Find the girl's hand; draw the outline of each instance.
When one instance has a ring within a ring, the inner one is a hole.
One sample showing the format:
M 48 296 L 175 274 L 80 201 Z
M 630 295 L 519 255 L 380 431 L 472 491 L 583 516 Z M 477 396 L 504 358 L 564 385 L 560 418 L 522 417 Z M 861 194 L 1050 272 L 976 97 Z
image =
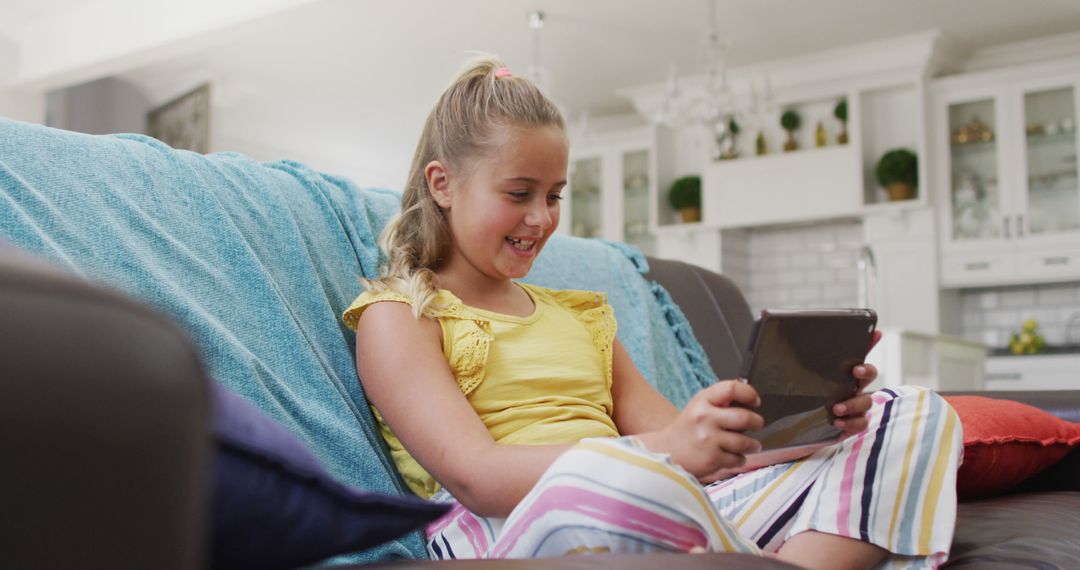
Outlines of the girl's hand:
M 641 435 L 642 440 L 652 451 L 670 454 L 673 461 L 702 481 L 710 481 L 716 478 L 717 473 L 741 466 L 745 461 L 745 454 L 760 451 L 760 442 L 743 434 L 742 431 L 760 429 L 764 422 L 760 415 L 746 408 L 760 406 L 760 398 L 754 388 L 738 380 L 726 380 L 699 391 L 676 418 L 666 427 L 660 431 Z M 746 407 L 732 406 L 738 404 Z
M 845 437 L 857 434 L 866 429 L 868 421 L 865 415 L 872 405 L 871 395 L 862 393 L 865 388 L 877 378 L 878 372 L 874 365 L 865 363 L 854 366 L 852 373 L 859 383 L 858 395 L 851 399 L 837 404 L 833 408 L 833 413 L 836 417 L 833 425 L 842 430 Z M 872 336 L 870 346 L 871 350 L 880 339 L 882 334 L 880 330 L 875 330 Z

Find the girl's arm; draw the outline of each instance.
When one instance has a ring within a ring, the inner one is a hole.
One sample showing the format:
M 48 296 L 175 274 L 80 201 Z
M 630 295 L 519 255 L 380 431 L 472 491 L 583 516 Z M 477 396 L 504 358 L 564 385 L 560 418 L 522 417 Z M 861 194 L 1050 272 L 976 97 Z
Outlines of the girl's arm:
M 760 405 L 760 400 L 753 388 L 737 380 L 722 381 L 704 389 L 694 396 L 682 412 L 656 391 L 640 373 L 619 341 L 615 340 L 613 350 L 613 382 L 614 422 L 622 435 L 637 435 L 652 451 L 670 453 L 673 460 L 706 483 L 768 465 L 796 460 L 811 454 L 816 449 L 808 446 L 752 456 L 748 462 L 745 454 L 760 450 L 758 442 L 742 435 L 742 431 L 761 428 L 761 417 L 744 408 L 730 408 L 736 402 L 752 408 Z M 872 404 L 870 395 L 861 394 L 838 405 L 833 411 L 838 417 L 835 425 L 843 430 L 845 438 L 866 429 L 867 421 L 865 414 Z M 853 373 L 863 389 L 877 377 L 876 368 L 869 364 L 855 366 Z M 880 339 L 880 333 L 876 330 L 871 347 Z
M 681 412 L 661 395 L 644 379 L 619 341 L 615 339 L 613 349 L 613 418 L 622 435 L 636 435 L 651 451 L 670 454 L 672 460 L 705 483 L 732 474 L 745 463 L 745 454 L 760 450 L 759 442 L 740 433 L 750 429 L 760 429 L 763 421 L 759 415 L 746 408 L 756 407 L 760 403 L 756 392 L 747 384 L 733 380 L 719 382 L 698 392 Z M 747 407 L 732 407 L 737 403 Z
M 368 307 L 358 320 L 356 346 L 357 368 L 366 396 L 410 453 L 427 471 L 470 511 L 480 515 L 505 517 L 533 486 L 543 472 L 568 446 L 517 446 L 497 445 L 460 390 L 443 354 L 440 325 L 431 318 L 415 319 L 408 305 L 396 302 L 379 302 Z
M 613 342 L 613 356 L 612 360 L 613 374 L 612 386 L 613 408 L 613 419 L 621 435 L 635 435 L 664 429 L 673 422 L 680 412 L 677 408 L 651 386 L 638 370 L 627 352 L 617 339 Z

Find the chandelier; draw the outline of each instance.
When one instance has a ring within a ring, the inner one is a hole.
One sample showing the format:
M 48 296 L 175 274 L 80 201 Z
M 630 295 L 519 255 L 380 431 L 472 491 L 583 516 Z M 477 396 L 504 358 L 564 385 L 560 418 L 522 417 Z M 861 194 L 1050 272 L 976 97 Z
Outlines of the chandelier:
M 709 9 L 708 32 L 702 54 L 703 70 L 701 82 L 690 90 L 683 90 L 674 65 L 669 67 L 663 97 L 653 119 L 657 123 L 676 128 L 691 127 L 705 128 L 711 135 L 714 143 L 712 151 L 713 159 L 735 157 L 735 134 L 745 128 L 761 129 L 775 110 L 775 105 L 768 76 L 764 78 L 761 93 L 756 89 L 753 81 L 749 82 L 749 94 L 740 101 L 727 78 L 727 58 L 732 42 L 721 38 L 717 24 L 717 0 L 706 0 Z
M 541 92 L 550 98 L 563 113 L 566 118 L 566 129 L 571 140 L 582 141 L 589 139 L 592 133 L 590 129 L 588 111 L 583 109 L 575 117 L 571 118 L 565 107 L 557 98 L 557 94 L 553 92 L 551 74 L 542 61 L 542 32 L 545 26 L 546 14 L 540 10 L 534 10 L 527 13 L 527 24 L 530 31 L 531 57 L 525 76 L 537 86 Z
M 527 13 L 527 21 L 531 38 L 531 60 L 525 75 L 545 94 L 549 94 L 551 89 L 549 72 L 541 63 L 541 35 L 545 22 L 545 12 L 538 10 Z

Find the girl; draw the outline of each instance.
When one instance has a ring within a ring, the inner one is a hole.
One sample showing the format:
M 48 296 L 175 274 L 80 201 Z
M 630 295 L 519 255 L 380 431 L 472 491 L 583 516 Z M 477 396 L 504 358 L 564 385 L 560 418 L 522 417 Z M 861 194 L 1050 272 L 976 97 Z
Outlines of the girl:
M 954 412 L 932 392 L 907 387 L 859 396 L 836 406 L 837 424 L 849 438 L 789 462 L 748 470 L 745 455 L 759 449 L 758 443 L 740 432 L 761 427 L 758 396 L 749 385 L 733 380 L 719 382 L 697 394 L 681 412 L 651 388 L 615 337 L 616 321 L 603 293 L 547 290 L 513 281 L 526 275 L 558 223 L 568 161 L 568 144 L 560 111 L 533 86 L 492 59 L 474 63 L 446 90 L 427 119 L 415 154 L 399 215 L 386 227 L 381 241 L 389 259 L 382 278 L 371 280 L 343 317 L 357 333 L 357 370 L 394 460 L 409 487 L 419 495 L 458 503 L 448 516 L 429 528 L 429 554 L 435 558 L 527 557 L 589 552 L 697 551 L 766 552 L 805 567 L 865 568 L 882 562 L 928 568 L 944 562 L 952 538 L 959 431 Z M 872 365 L 858 365 L 852 373 L 865 386 L 877 376 Z

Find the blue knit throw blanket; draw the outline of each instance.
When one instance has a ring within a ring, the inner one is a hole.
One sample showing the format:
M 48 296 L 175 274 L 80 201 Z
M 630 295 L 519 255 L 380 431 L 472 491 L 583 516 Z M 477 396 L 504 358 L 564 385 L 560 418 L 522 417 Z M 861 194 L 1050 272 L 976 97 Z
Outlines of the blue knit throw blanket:
M 234 152 L 205 155 L 171 149 L 158 141 L 138 135 L 92 136 L 0 119 L 0 237 L 72 272 L 123 291 L 173 317 L 193 338 L 212 377 L 270 414 L 309 445 L 337 478 L 350 484 L 391 494 L 405 491 L 381 442 L 355 373 L 353 335 L 341 324 L 340 314 L 360 291 L 359 276 L 376 276 L 382 258 L 376 243 L 380 229 L 398 209 L 400 194 L 387 190 L 359 188 L 349 181 L 289 161 L 261 164 Z M 555 235 L 550 241 L 526 281 L 549 287 L 599 290 L 608 294 L 619 321 L 618 336 L 644 375 L 668 398 L 681 407 L 693 392 L 714 380 L 704 352 L 691 333 L 687 321 L 663 288 L 641 277 L 648 267 L 640 251 L 618 244 Z M 419 532 L 355 556 L 350 561 L 426 556 Z

